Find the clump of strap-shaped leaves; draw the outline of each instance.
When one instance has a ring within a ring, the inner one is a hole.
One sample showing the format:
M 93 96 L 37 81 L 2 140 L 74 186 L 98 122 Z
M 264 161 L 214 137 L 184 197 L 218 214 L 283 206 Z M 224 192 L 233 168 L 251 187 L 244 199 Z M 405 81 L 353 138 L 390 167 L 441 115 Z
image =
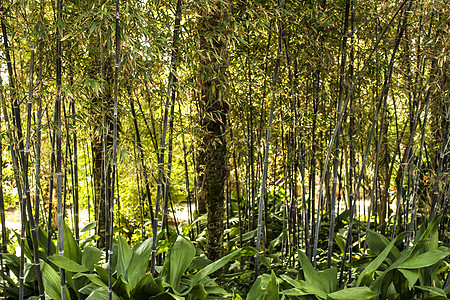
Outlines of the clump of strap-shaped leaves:
M 213 262 L 197 254 L 197 249 L 188 239 L 180 235 L 172 235 L 172 245 L 163 266 L 158 269 L 154 276 L 150 273 L 153 239 L 149 238 L 131 247 L 120 235 L 114 247 L 111 265 L 104 260 L 105 253 L 97 248 L 89 246 L 80 247 L 68 226 L 64 223 L 63 227 L 64 237 L 64 257 L 57 254 L 55 245 L 51 243 L 51 249 L 47 249 L 47 240 L 46 233 L 40 228 L 40 250 L 53 254 L 45 260 L 45 252 L 40 253 L 44 286 L 47 296 L 56 300 L 62 299 L 60 284 L 60 269 L 64 269 L 67 286 L 65 299 L 108 299 L 109 266 L 112 266 L 112 299 L 214 299 L 228 298 L 232 295 L 222 287 L 215 283 L 216 278 L 210 276 L 232 261 L 242 256 L 255 255 L 256 249 L 249 247 L 236 250 Z M 25 271 L 25 297 L 32 295 L 36 278 L 33 264 L 26 264 Z M 11 254 L 6 254 L 5 261 L 13 273 L 19 273 L 19 258 Z M 13 299 L 18 298 L 18 288 L 8 288 L 8 298 Z M 30 247 L 27 243 L 25 254 L 31 257 Z M 8 277 L 9 286 L 14 286 L 14 280 Z M 159 251 L 164 252 L 168 247 L 159 247 Z
M 249 292 L 246 299 L 261 299 L 274 300 L 283 297 L 290 299 L 333 299 L 337 300 L 362 299 L 415 299 L 419 297 L 423 299 L 448 299 L 450 289 L 438 275 L 446 270 L 443 260 L 450 255 L 449 247 L 439 246 L 437 225 L 441 216 L 435 216 L 428 227 L 422 225 L 414 241 L 410 247 L 401 251 L 397 248 L 409 232 L 404 232 L 391 241 L 382 235 L 370 230 L 366 240 L 371 252 L 372 256 L 368 257 L 368 262 L 356 272 L 360 275 L 348 286 L 339 289 L 338 280 L 338 271 L 335 267 L 326 269 L 321 271 L 314 269 L 306 254 L 298 250 L 298 256 L 301 267 L 295 279 L 285 274 L 281 274 L 279 279 L 272 270 L 271 275 L 263 274 L 258 277 Z

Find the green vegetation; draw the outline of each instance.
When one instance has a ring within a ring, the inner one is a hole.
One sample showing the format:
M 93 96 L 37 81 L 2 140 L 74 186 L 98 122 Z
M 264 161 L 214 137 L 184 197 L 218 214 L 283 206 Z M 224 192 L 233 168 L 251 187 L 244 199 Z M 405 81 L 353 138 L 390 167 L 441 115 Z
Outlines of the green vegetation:
M 0 82 L 0 198 L 1 248 L 0 296 L 6 299 L 310 299 L 448 299 L 450 295 L 450 112 L 449 5 L 444 1 L 422 0 L 367 1 L 345 0 L 326 1 L 156 0 L 16 0 L 0 2 L 1 43 Z M 20 215 L 19 224 L 11 224 L 10 212 Z M 179 220 L 176 210 L 187 209 L 186 218 Z

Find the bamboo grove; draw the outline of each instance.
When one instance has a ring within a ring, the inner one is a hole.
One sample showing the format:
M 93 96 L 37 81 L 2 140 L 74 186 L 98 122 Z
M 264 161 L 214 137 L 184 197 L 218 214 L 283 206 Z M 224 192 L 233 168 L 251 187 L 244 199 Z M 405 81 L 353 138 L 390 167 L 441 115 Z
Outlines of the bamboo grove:
M 0 18 L 2 35 L 0 81 L 0 196 L 2 296 L 6 299 L 213 299 L 221 298 L 277 299 L 280 290 L 286 299 L 299 299 L 306 294 L 324 299 L 354 299 L 340 295 L 341 289 L 353 287 L 358 299 L 392 299 L 392 287 L 383 291 L 380 264 L 403 253 L 424 253 L 425 237 L 432 236 L 434 248 L 425 248 L 435 256 L 433 274 L 429 279 L 420 278 L 423 287 L 414 286 L 419 277 L 408 265 L 396 273 L 409 280 L 402 295 L 398 284 L 394 285 L 400 300 L 439 295 L 449 287 L 450 197 L 450 120 L 449 5 L 444 1 L 420 0 L 381 1 L 351 0 L 316 1 L 144 0 L 131 1 L 79 0 L 16 0 L 0 2 Z M 337 290 L 318 291 L 307 288 L 317 275 L 316 269 L 332 277 Z M 225 283 L 227 291 L 201 280 L 207 275 Z M 18 213 L 20 226 L 10 225 L 11 212 Z M 186 220 L 178 221 L 179 207 L 186 207 Z M 283 270 L 300 272 L 295 283 Z M 369 290 L 361 287 L 370 276 L 374 281 Z M 175 260 L 193 256 L 187 264 Z M 233 260 L 227 271 L 219 270 Z

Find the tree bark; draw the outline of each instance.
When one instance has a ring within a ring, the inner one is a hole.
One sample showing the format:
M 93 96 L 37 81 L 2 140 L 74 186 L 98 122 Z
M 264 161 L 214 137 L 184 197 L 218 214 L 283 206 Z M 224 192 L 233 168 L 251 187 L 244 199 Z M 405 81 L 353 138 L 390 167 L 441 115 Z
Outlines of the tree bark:
M 228 61 L 226 36 L 227 12 L 228 8 L 225 1 L 211 1 L 208 10 L 203 6 L 199 6 L 199 17 L 197 22 L 199 38 L 200 60 L 198 75 L 200 125 L 203 132 L 203 136 L 197 158 L 197 165 L 200 171 L 199 180 L 200 187 L 199 202 L 205 202 L 207 210 L 207 254 L 210 259 L 214 260 L 222 256 L 223 251 L 224 189 L 225 182 L 228 175 L 227 160 L 227 147 L 225 135 L 229 105 L 226 98 L 226 73 Z

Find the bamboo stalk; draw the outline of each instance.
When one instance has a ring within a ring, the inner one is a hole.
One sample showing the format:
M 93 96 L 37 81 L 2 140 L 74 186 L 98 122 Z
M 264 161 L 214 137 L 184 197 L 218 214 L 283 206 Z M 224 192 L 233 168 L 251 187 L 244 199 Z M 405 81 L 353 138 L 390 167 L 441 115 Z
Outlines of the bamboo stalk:
M 274 104 L 276 96 L 277 83 L 278 77 L 278 73 L 280 64 L 281 54 L 282 25 L 280 22 L 279 28 L 280 32 L 278 34 L 278 44 L 276 61 L 272 86 L 272 98 L 270 106 L 269 119 L 267 130 L 267 134 L 265 143 L 263 169 L 260 196 L 258 207 L 258 216 L 257 233 L 257 237 L 256 248 L 258 252 L 255 256 L 255 281 L 259 274 L 259 259 L 261 243 L 262 221 L 262 216 L 264 208 L 264 199 L 266 192 L 266 185 L 268 169 L 268 156 L 269 148 L 271 137 L 273 120 Z
M 55 103 L 54 124 L 56 131 L 55 142 L 56 140 L 56 165 L 57 193 L 58 241 L 58 252 L 60 256 L 64 256 L 64 250 L 63 227 L 64 218 L 62 196 L 62 169 L 61 133 L 62 130 L 61 125 L 61 95 L 62 73 L 62 57 L 61 44 L 62 28 L 58 28 L 62 22 L 62 18 L 63 0 L 57 0 L 56 14 L 57 14 L 56 43 L 56 96 Z M 60 267 L 60 279 L 61 299 L 66 300 L 65 270 Z
M 182 136 L 183 158 L 185 177 L 186 195 L 188 214 L 188 222 L 190 225 L 193 221 L 193 214 L 191 205 L 192 201 L 191 197 L 190 188 L 189 176 L 187 158 L 187 147 L 186 147 L 184 131 L 183 131 L 181 135 Z M 181 128 L 184 128 L 183 123 L 183 117 L 181 109 L 181 104 L 179 100 L 178 102 L 179 106 L 180 120 L 180 124 Z M 193 234 L 192 230 L 189 230 L 189 235 L 191 238 L 192 241 L 193 239 Z
M 79 198 L 78 175 L 78 154 L 77 141 L 76 118 L 76 113 L 75 102 L 74 98 L 71 99 L 72 119 L 72 126 L 73 148 L 72 169 L 73 193 L 72 197 L 73 197 L 74 220 L 75 238 L 77 243 L 79 243 L 80 236 L 79 231 Z M 73 86 L 73 84 L 70 85 Z
M 175 96 L 175 91 L 173 91 L 172 94 L 171 109 L 170 113 L 169 128 L 168 152 L 167 175 L 166 173 L 164 188 L 165 188 L 164 192 L 163 205 L 163 218 L 162 227 L 166 226 L 167 233 L 167 237 L 169 237 L 169 230 L 167 222 L 168 203 L 171 201 L 170 196 L 170 183 L 172 167 L 173 147 L 173 134 L 174 118 Z M 176 218 L 174 218 L 174 219 L 176 223 Z
M 338 176 L 339 159 L 340 151 L 340 128 L 338 128 L 336 135 L 335 146 L 335 150 L 333 162 L 333 177 L 332 196 L 331 201 L 330 224 L 328 242 L 327 267 L 330 268 L 331 266 L 331 260 L 333 252 L 334 238 L 335 221 L 336 213 L 335 214 L 336 206 L 336 195 Z M 344 88 L 345 68 L 347 53 L 347 42 L 348 28 L 350 9 L 350 0 L 346 0 L 344 18 L 344 23 L 342 40 L 341 53 L 341 62 L 339 78 L 338 110 L 337 115 L 342 114 L 342 103 L 344 95 Z
M 142 241 L 144 241 L 145 237 L 144 219 L 143 214 L 143 209 L 141 193 L 140 186 L 141 186 L 140 181 L 139 175 L 141 171 L 141 167 L 140 169 L 139 166 L 136 154 L 136 147 L 133 147 L 134 157 L 135 157 L 136 173 L 136 183 L 138 192 L 139 208 L 140 219 L 141 237 Z
M 356 189 L 355 190 L 353 202 L 350 210 L 348 230 L 346 242 L 343 253 L 343 256 L 341 262 L 339 281 L 339 287 L 343 286 L 342 285 L 343 279 L 343 271 L 344 271 L 347 249 L 350 249 L 352 242 L 352 229 L 354 216 L 355 212 L 356 202 L 358 198 L 359 192 L 364 174 L 369 152 L 372 139 L 374 134 L 374 130 L 378 121 L 379 115 L 383 101 L 383 99 L 387 96 L 389 89 L 389 85 L 391 80 L 395 58 L 399 45 L 401 39 L 404 31 L 406 27 L 407 21 L 408 12 L 411 6 L 412 2 L 411 0 L 409 6 L 405 11 L 402 24 L 395 41 L 394 47 L 391 56 L 384 80 L 381 93 L 378 101 L 374 117 L 374 120 L 372 124 L 363 159 Z
M 152 248 L 151 269 L 152 275 L 155 275 L 156 246 L 157 242 L 158 218 L 160 206 L 160 201 L 163 191 L 163 181 L 167 183 L 166 175 L 164 171 L 164 159 L 166 143 L 167 125 L 169 116 L 170 102 L 174 88 L 174 84 L 178 52 L 178 44 L 181 15 L 181 0 L 177 0 L 177 4 L 173 37 L 172 46 L 172 51 L 170 69 L 166 99 L 165 103 L 164 116 L 162 127 L 162 132 L 158 157 L 158 174 L 157 195 L 155 212 L 152 227 L 153 235 Z
M 48 215 L 47 230 L 47 256 L 51 255 L 50 251 L 51 247 L 52 239 L 52 231 L 53 209 L 53 195 L 54 183 L 55 169 L 56 159 L 55 155 L 56 139 L 56 128 L 55 124 L 49 125 L 48 127 L 50 132 L 48 133 L 51 143 L 50 166 L 49 193 Z M 50 124 L 50 119 L 47 114 L 47 118 Z M 52 127 L 53 135 L 50 131 L 51 126 Z
M 379 38 L 375 44 L 357 75 L 354 81 L 350 87 L 344 103 L 343 108 L 340 114 L 338 114 L 338 118 L 332 135 L 328 143 L 328 149 L 323 168 L 319 191 L 319 208 L 317 214 L 317 220 L 315 228 L 314 242 L 313 253 L 312 255 L 313 257 L 315 263 L 317 259 L 317 249 L 319 229 L 320 228 L 321 212 L 323 208 L 323 184 L 325 180 L 325 176 L 329 161 L 332 147 L 338 131 L 341 127 L 344 115 L 348 105 L 349 100 L 353 94 L 355 87 L 359 81 L 371 58 L 387 31 L 398 14 L 402 9 L 408 0 L 404 0 L 394 14 L 388 23 L 383 30 Z
M 29 184 L 28 171 L 30 146 L 31 138 L 31 119 L 32 111 L 33 89 L 34 63 L 35 50 L 33 46 L 31 46 L 30 68 L 29 75 L 29 88 L 28 93 L 27 116 L 27 128 L 25 152 L 22 158 L 23 168 L 23 180 L 24 184 L 23 201 L 25 201 L 25 205 L 28 212 L 28 220 L 30 224 L 32 237 L 33 241 L 33 257 L 36 270 L 36 275 L 38 284 L 39 292 L 39 297 L 43 300 L 45 299 L 44 287 L 43 283 L 41 270 L 40 265 L 38 246 L 38 226 L 36 226 L 35 220 L 33 216 Z M 19 118 L 20 121 L 20 115 Z
M 112 177 L 111 192 L 109 212 L 109 232 L 110 236 L 109 247 L 107 253 L 109 256 L 108 260 L 109 264 L 108 296 L 109 300 L 112 300 L 113 296 L 112 288 L 113 284 L 113 280 L 112 276 L 113 270 L 113 249 L 114 207 L 114 203 L 115 181 L 117 169 L 117 154 L 118 132 L 118 90 L 119 82 L 120 60 L 120 45 L 119 22 L 120 18 L 119 9 L 119 0 L 116 0 L 116 4 L 115 9 L 116 9 L 115 22 L 115 63 L 114 86 L 114 108 L 113 117 L 114 129 L 113 138 L 112 171 Z
M 7 253 L 7 238 L 6 227 L 5 210 L 3 192 L 3 157 L 2 153 L 3 149 L 2 144 L 2 135 L 0 134 L 0 217 L 2 229 L 2 239 L 1 244 L 0 261 L 0 265 L 2 277 L 3 285 L 2 293 L 5 298 L 7 297 L 6 285 L 5 276 L 9 271 L 3 267 L 3 253 Z M 2 132 L 2 124 L 1 113 L 0 116 L 0 133 Z M 0 97 L 3 98 L 3 90 L 4 89 L 0 88 L 0 93 L 1 93 Z M 2 84 L 2 80 L 0 77 L 0 87 Z M 3 103 L 2 104 L 3 107 Z
M 144 152 L 143 146 L 141 140 L 139 128 L 137 122 L 137 118 L 134 105 L 134 100 L 131 94 L 131 87 L 127 87 L 130 98 L 130 105 L 133 118 L 133 122 L 135 131 L 135 135 L 137 147 L 139 151 L 139 156 L 143 174 L 146 194 L 147 200 L 149 204 L 150 213 L 151 219 L 152 224 L 154 220 L 153 208 L 151 199 L 150 186 L 147 168 L 145 163 Z

